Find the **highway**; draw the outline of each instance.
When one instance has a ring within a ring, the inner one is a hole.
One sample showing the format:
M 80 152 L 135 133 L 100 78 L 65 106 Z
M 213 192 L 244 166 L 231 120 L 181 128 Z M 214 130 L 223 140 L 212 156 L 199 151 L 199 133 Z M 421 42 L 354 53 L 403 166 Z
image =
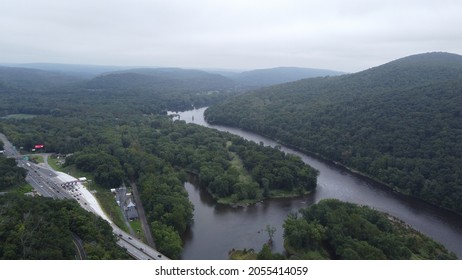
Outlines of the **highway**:
M 129 254 L 138 259 L 155 260 L 170 260 L 168 258 L 156 250 L 142 242 L 142 241 L 130 235 L 123 231 L 119 228 L 113 225 L 114 234 L 119 238 L 118 243 L 120 246 L 119 242 L 124 245 L 127 250 Z
M 133 258 L 141 260 L 168 260 L 168 258 L 153 248 L 147 245 L 135 237 L 125 232 L 115 225 L 102 211 L 98 203 L 92 194 L 80 183 L 70 186 L 63 187 L 62 184 L 66 182 L 59 173 L 54 170 L 47 164 L 36 164 L 26 160 L 24 158 L 9 141 L 6 136 L 0 133 L 0 139 L 4 144 L 4 155 L 16 159 L 19 166 L 27 170 L 26 181 L 41 195 L 45 197 L 50 197 L 54 199 L 73 199 L 77 201 L 82 208 L 99 216 L 108 221 L 113 229 L 113 233 L 117 236 L 117 244 L 126 250 Z M 76 179 L 66 174 L 66 177 L 72 178 L 70 181 L 76 181 Z M 48 157 L 48 154 L 44 154 L 45 161 Z
M 46 197 L 51 197 L 57 199 L 71 199 L 72 195 L 67 191 L 61 187 L 61 182 L 56 174 L 52 171 L 43 167 L 43 166 L 26 161 L 21 159 L 22 160 L 18 160 L 19 165 L 29 171 L 25 180 L 32 185 L 37 192 Z

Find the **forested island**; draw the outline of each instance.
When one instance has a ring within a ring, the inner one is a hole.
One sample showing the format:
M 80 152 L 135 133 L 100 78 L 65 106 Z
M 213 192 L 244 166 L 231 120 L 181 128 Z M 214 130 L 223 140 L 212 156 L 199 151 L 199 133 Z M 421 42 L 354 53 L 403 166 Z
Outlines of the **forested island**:
M 404 58 L 362 72 L 334 77 L 314 78 L 275 86 L 240 95 L 217 105 L 209 107 L 205 113 L 208 122 L 238 127 L 261 134 L 304 151 L 313 153 L 346 166 L 388 185 L 396 190 L 458 213 L 462 213 L 462 115 L 461 111 L 462 97 L 462 56 L 445 53 L 429 53 Z
M 361 206 L 332 199 L 328 199 L 301 210 L 297 213 L 289 214 L 283 225 L 284 231 L 284 246 L 287 254 L 271 253 L 270 245 L 265 244 L 259 253 L 247 249 L 233 252 L 230 258 L 265 259 L 308 259 L 317 260 L 322 259 L 349 260 L 370 260 L 374 259 L 383 260 L 403 260 L 412 259 L 417 260 L 456 259 L 455 255 L 439 244 L 393 217 L 365 206 Z

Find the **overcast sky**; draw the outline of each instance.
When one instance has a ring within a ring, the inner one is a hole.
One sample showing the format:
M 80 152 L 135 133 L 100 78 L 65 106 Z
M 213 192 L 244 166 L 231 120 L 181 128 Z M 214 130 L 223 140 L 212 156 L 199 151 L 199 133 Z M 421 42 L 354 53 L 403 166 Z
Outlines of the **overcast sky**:
M 462 54 L 462 0 L 298 0 L 115 0 L 0 0 L 0 63 L 48 62 L 59 63 L 141 66 L 166 66 L 190 68 L 226 68 L 249 69 L 283 66 L 293 66 L 330 69 L 351 72 L 362 70 L 413 54 L 434 51 L 443 51 Z

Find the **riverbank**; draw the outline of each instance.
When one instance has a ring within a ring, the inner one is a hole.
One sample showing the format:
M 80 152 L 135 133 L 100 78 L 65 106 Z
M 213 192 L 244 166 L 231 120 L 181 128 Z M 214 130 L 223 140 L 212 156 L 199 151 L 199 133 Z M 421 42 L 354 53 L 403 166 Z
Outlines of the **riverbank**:
M 337 161 L 332 160 L 326 157 L 321 154 L 311 151 L 306 150 L 300 147 L 287 143 L 280 139 L 274 139 L 264 133 L 256 132 L 248 130 L 238 127 L 232 127 L 234 129 L 249 133 L 258 135 L 265 138 L 270 139 L 275 142 L 279 146 L 283 146 L 287 147 L 292 150 L 309 156 L 327 164 L 332 165 L 339 169 L 353 174 L 358 177 L 375 185 L 386 188 L 401 195 L 407 196 L 407 197 L 421 201 L 421 202 L 450 212 L 461 217 L 462 219 L 462 213 L 457 212 L 453 210 L 430 202 L 422 198 L 402 191 L 398 188 L 370 175 L 355 169 Z M 209 123 L 204 117 L 204 120 L 209 127 L 228 127 L 220 124 Z M 206 109 L 208 107 L 203 107 Z
M 460 216 L 417 199 L 395 192 L 391 189 L 356 174 L 329 162 L 294 150 L 270 139 L 239 129 L 221 126 L 214 126 L 207 124 L 203 118 L 205 108 L 184 112 L 180 112 L 182 120 L 192 123 L 238 135 L 246 139 L 272 147 L 281 146 L 282 151 L 300 156 L 303 161 L 321 172 L 318 177 L 318 186 L 314 192 L 302 198 L 284 199 L 268 199 L 263 202 L 245 207 L 234 208 L 216 203 L 204 189 L 185 184 L 186 188 L 195 207 L 195 214 L 194 223 L 190 231 L 184 239 L 185 245 L 183 253 L 183 259 L 227 259 L 230 248 L 258 248 L 267 241 L 267 237 L 259 233 L 267 224 L 274 225 L 277 229 L 274 238 L 274 245 L 273 252 L 283 252 L 283 234 L 282 225 L 288 213 L 297 211 L 303 207 L 312 205 L 323 199 L 333 198 L 352 203 L 368 206 L 396 217 L 417 230 L 441 243 L 462 258 L 462 220 Z M 224 234 L 231 229 L 233 234 Z
M 219 197 L 210 192 L 207 188 L 200 183 L 200 179 L 197 173 L 185 170 L 188 175 L 187 181 L 192 184 L 196 185 L 205 190 L 213 199 L 218 205 L 228 206 L 233 208 L 240 207 L 247 207 L 258 203 L 262 203 L 270 199 L 281 199 L 302 198 L 308 196 L 314 192 L 312 191 L 305 191 L 302 193 L 295 191 L 289 192 L 281 190 L 270 190 L 267 197 L 263 197 L 256 199 L 250 199 L 235 201 L 235 197 L 231 196 L 225 197 Z

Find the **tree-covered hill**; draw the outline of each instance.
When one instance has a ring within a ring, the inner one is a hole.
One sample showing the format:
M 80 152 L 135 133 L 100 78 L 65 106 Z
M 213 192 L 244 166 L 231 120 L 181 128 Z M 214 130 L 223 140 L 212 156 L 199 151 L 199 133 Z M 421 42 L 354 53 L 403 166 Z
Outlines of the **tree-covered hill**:
M 119 71 L 131 68 L 132 67 L 122 66 L 100 65 L 71 64 L 53 63 L 21 63 L 19 64 L 4 64 L 4 66 L 14 67 L 27 68 L 56 72 L 68 75 L 80 77 L 89 79 L 108 72 Z
M 130 258 L 123 249 L 116 245 L 116 239 L 112 233 L 112 229 L 107 222 L 81 208 L 76 202 L 68 200 L 55 200 L 48 198 L 37 197 L 35 198 L 18 195 L 0 195 L 0 259 L 20 259 L 39 260 L 50 259 L 54 260 L 61 259 L 126 259 Z M 76 245 L 79 241 L 86 255 L 79 255 Z
M 236 85 L 233 81 L 220 75 L 197 70 L 192 70 L 176 68 L 139 68 L 107 73 L 99 76 L 87 82 L 87 88 L 102 89 L 150 89 L 158 91 L 162 90 L 173 91 L 178 90 L 187 92 L 196 91 L 203 91 L 226 90 L 231 89 Z
M 365 206 L 360 206 L 335 200 L 323 200 L 317 204 L 301 210 L 299 214 L 290 214 L 283 224 L 285 247 L 292 259 L 354 259 L 358 260 L 373 259 L 456 259 L 455 255 L 436 242 L 416 231 L 394 218 Z
M 180 121 L 174 121 L 168 116 L 157 114 L 162 99 L 134 93 L 130 96 L 112 95 L 110 91 L 91 94 L 79 91 L 64 93 L 39 94 L 27 91 L 20 94 L 23 98 L 7 92 L 3 94 L 5 103 L 0 103 L 0 112 L 36 112 L 32 118 L 0 118 L 0 130 L 18 147 L 22 147 L 24 151 L 30 151 L 36 143 L 44 143 L 47 151 L 73 155 L 67 157 L 65 167 L 71 169 L 77 168 L 101 188 L 97 194 L 111 196 L 108 191 L 124 183 L 137 183 L 145 211 L 159 250 L 171 258 L 180 258 L 182 248 L 181 236 L 192 222 L 193 209 L 182 183 L 186 180 L 186 173 L 195 174 L 201 185 L 222 203 L 235 204 L 255 203 L 265 198 L 285 196 L 301 196 L 315 189 L 317 172 L 302 162 L 298 157 L 286 155 L 281 151 L 243 140 L 239 137 Z M 165 107 L 176 105 L 169 94 L 165 94 Z
M 290 82 L 303 79 L 315 77 L 331 76 L 335 76 L 343 74 L 343 73 L 336 71 L 329 70 L 308 68 L 290 67 L 276 67 L 278 68 L 260 69 L 242 72 L 230 77 L 240 85 L 246 87 L 258 87 L 267 86 Z
M 428 53 L 404 58 L 359 73 L 333 77 L 315 78 L 280 85 L 244 94 L 212 107 L 206 111 L 206 119 L 211 123 L 235 126 L 259 133 L 307 151 L 316 153 L 362 172 L 391 186 L 398 191 L 418 197 L 437 205 L 462 213 L 462 56 L 445 53 Z
M 44 90 L 56 88 L 58 87 L 74 85 L 83 80 L 82 78 L 75 76 L 57 72 L 34 69 L 15 67 L 8 67 L 0 66 L 0 89 L 2 88 L 1 83 L 6 87 L 33 90 Z
M 137 103 L 142 102 L 144 106 L 160 108 L 162 110 L 168 109 L 173 110 L 184 110 L 216 103 L 236 94 L 235 83 L 231 80 L 220 75 L 208 73 L 203 71 L 174 68 L 142 68 L 111 72 L 101 75 L 87 81 L 81 85 L 89 94 L 103 96 L 107 99 L 126 99 L 127 103 Z
M 19 83 L 16 87 L 14 81 L 10 79 L 2 81 L 0 76 L 0 117 L 15 114 L 49 115 L 58 116 L 73 114 L 79 116 L 87 114 L 94 114 L 95 110 L 102 113 L 107 112 L 114 115 L 131 114 L 148 114 L 165 112 L 167 110 L 183 110 L 190 109 L 194 106 L 198 107 L 207 106 L 224 100 L 238 93 L 235 89 L 226 85 L 220 82 L 220 76 L 214 81 L 216 75 L 206 74 L 204 79 L 195 78 L 187 79 L 159 77 L 135 73 L 117 73 L 100 76 L 91 80 L 84 80 L 74 83 L 67 83 L 56 82 L 54 86 L 44 86 L 48 81 L 39 79 L 35 82 L 36 76 L 28 76 L 36 71 L 50 73 L 45 71 L 30 69 L 25 70 L 23 79 L 35 81 L 31 83 Z M 111 106 L 116 103 L 124 106 Z M 9 72 L 7 76 L 13 76 Z

